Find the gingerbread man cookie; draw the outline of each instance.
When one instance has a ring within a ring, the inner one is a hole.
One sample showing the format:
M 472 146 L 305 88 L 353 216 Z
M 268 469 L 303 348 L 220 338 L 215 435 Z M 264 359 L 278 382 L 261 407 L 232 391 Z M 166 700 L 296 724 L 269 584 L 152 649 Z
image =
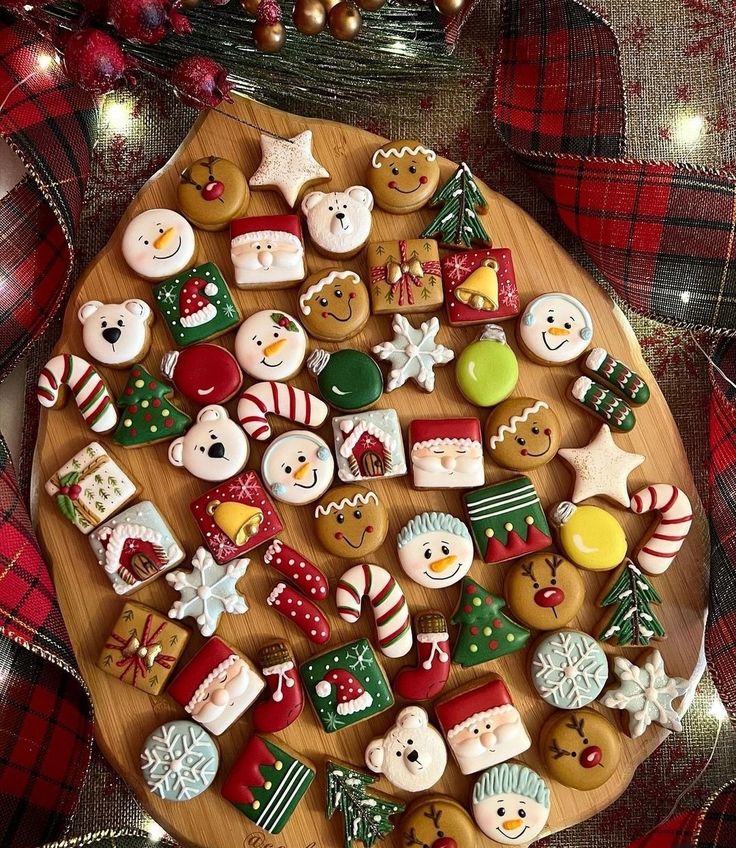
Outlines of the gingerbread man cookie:
M 577 614 L 585 597 L 585 584 L 579 571 L 572 563 L 556 554 L 547 551 L 519 560 L 512 565 L 506 575 L 504 594 L 511 612 L 523 623 L 538 630 L 550 630 L 566 626 Z
M 329 553 L 346 558 L 361 558 L 374 551 L 383 543 L 388 529 L 388 515 L 386 509 L 376 493 L 358 485 L 343 485 L 331 489 L 320 501 L 315 510 L 315 532 L 318 540 Z
M 178 205 L 181 212 L 194 226 L 204 230 L 213 231 L 225 229 L 232 219 L 244 215 L 250 202 L 250 193 L 244 173 L 237 165 L 226 159 L 215 156 L 206 156 L 195 161 L 182 172 L 178 189 Z
M 554 457 L 559 447 L 561 431 L 558 418 L 546 401 L 525 397 L 514 397 L 508 399 L 496 407 L 486 421 L 485 434 L 491 456 L 497 464 L 507 469 L 525 472 L 544 465 Z
M 370 316 L 370 298 L 367 288 L 359 276 L 353 271 L 332 268 L 323 270 L 309 276 L 300 289 L 298 298 L 300 318 L 310 335 L 318 339 L 334 342 L 338 342 L 352 337 L 362 330 Z
M 436 190 L 440 176 L 440 168 L 434 151 L 415 140 L 399 140 L 386 143 L 377 149 L 372 156 L 367 175 L 367 183 L 373 194 L 377 205 L 382 209 L 393 214 L 405 214 L 418 210 L 427 204 Z

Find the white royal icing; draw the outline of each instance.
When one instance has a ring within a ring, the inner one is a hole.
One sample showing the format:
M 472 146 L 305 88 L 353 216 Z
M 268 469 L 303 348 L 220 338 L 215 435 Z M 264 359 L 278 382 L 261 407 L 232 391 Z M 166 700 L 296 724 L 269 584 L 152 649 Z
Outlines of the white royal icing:
M 177 274 L 191 265 L 197 247 L 193 228 L 183 216 L 169 209 L 152 209 L 141 213 L 132 219 L 124 231 L 121 247 L 123 256 L 126 262 L 134 272 L 147 279 L 163 279 Z
M 332 284 L 335 279 L 348 281 L 354 284 L 361 284 L 361 280 L 355 272 L 349 271 L 332 271 L 327 276 L 322 278 L 308 288 L 306 292 L 300 296 L 299 301 L 301 312 L 305 315 L 311 314 L 311 307 L 306 305 L 310 299 L 324 288 Z
M 503 441 L 506 434 L 514 434 L 519 424 L 523 423 L 532 415 L 536 414 L 541 409 L 549 409 L 548 403 L 542 401 L 538 401 L 531 406 L 525 408 L 520 415 L 515 415 L 511 417 L 508 424 L 501 425 L 496 433 L 490 438 L 489 443 L 491 449 L 495 449 L 498 444 Z
M 373 168 L 378 168 L 382 166 L 378 159 L 385 159 L 391 157 L 401 158 L 406 155 L 415 156 L 419 154 L 424 155 L 429 163 L 436 160 L 436 153 L 432 150 L 422 145 L 418 145 L 412 148 L 406 144 L 399 149 L 395 147 L 391 147 L 387 149 L 380 148 L 373 155 L 371 164 Z

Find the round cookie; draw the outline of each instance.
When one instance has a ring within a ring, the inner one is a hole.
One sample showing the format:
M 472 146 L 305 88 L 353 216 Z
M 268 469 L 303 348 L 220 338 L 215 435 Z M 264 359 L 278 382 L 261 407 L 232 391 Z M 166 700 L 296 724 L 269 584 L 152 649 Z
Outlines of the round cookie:
M 541 698 L 547 703 L 560 709 L 571 710 L 586 706 L 594 701 L 600 694 L 608 678 L 608 663 L 606 655 L 596 640 L 586 633 L 577 630 L 565 629 L 547 634 L 537 641 L 531 651 L 530 674 L 533 686 Z
M 376 203 L 381 209 L 394 214 L 406 214 L 424 207 L 431 199 L 439 183 L 440 171 L 436 153 L 415 140 L 399 140 L 386 143 L 374 152 L 367 173 L 367 184 L 373 194 Z
M 556 527 L 559 543 L 564 553 L 576 564 L 582 568 L 594 571 L 606 571 L 614 568 L 622 562 L 627 553 L 627 541 L 622 526 L 613 515 L 600 507 L 589 505 L 576 506 L 568 501 L 563 501 L 555 506 L 549 513 L 550 522 Z
M 318 540 L 329 553 L 346 558 L 362 558 L 374 551 L 383 543 L 388 529 L 388 513 L 376 493 L 362 486 L 354 485 L 344 485 L 333 488 L 323 496 L 315 510 L 315 533 Z
M 589 347 L 593 334 L 593 323 L 589 312 L 585 306 L 574 297 L 565 293 L 553 292 L 541 295 L 528 303 L 519 319 L 517 326 L 517 338 L 527 356 L 534 361 L 544 365 L 562 365 L 574 361 Z
M 316 250 L 323 255 L 338 259 L 346 259 L 359 253 L 368 241 L 372 227 L 373 196 L 367 188 L 357 185 L 341 191 L 333 191 L 328 193 L 313 191 L 305 195 L 301 204 L 301 210 L 306 220 L 311 239 Z
M 305 430 L 290 430 L 273 440 L 263 454 L 261 466 L 261 477 L 269 493 L 282 502 L 300 505 L 310 503 L 322 496 L 332 483 L 335 466 L 332 454 L 326 443 L 320 436 Z
M 585 598 L 585 584 L 579 571 L 571 562 L 551 552 L 544 552 L 514 562 L 507 571 L 504 587 L 504 596 L 513 615 L 524 624 L 538 630 L 551 630 L 566 626 L 577 614 Z
M 124 260 L 135 273 L 148 280 L 162 280 L 176 275 L 193 264 L 196 252 L 196 240 L 193 228 L 183 216 L 169 209 L 151 209 L 136 215 L 125 228 L 121 244 L 121 249 Z
M 307 368 L 315 378 L 322 398 L 337 410 L 348 412 L 359 411 L 373 406 L 380 398 L 383 393 L 383 376 L 377 363 L 368 355 L 360 351 L 349 348 L 342 348 L 331 353 L 321 349 L 315 350 L 308 359 Z
M 542 466 L 551 460 L 559 449 L 561 432 L 558 418 L 547 402 L 527 397 L 512 397 L 497 406 L 486 421 L 485 428 L 485 435 L 491 458 L 503 468 L 523 472 Z
M 309 334 L 316 339 L 334 342 L 343 341 L 355 335 L 363 329 L 370 316 L 370 297 L 367 288 L 359 276 L 353 271 L 332 268 L 323 270 L 309 276 L 300 289 L 298 299 L 300 319 Z
M 243 375 L 235 358 L 229 350 L 218 345 L 209 343 L 199 343 L 180 350 L 169 351 L 163 355 L 161 362 L 161 373 L 173 383 L 179 393 L 197 405 L 220 404 L 232 398 L 242 387 Z
M 278 381 L 288 380 L 300 371 L 306 355 L 307 339 L 304 329 L 291 314 L 266 309 L 255 313 L 245 319 L 238 330 L 235 340 L 235 355 L 240 366 L 248 375 L 257 380 Z
M 465 524 L 454 516 L 444 513 L 426 512 L 411 519 L 399 532 L 397 541 L 399 563 L 406 574 L 419 585 L 434 589 L 442 589 L 459 582 L 469 571 L 473 561 L 474 551 L 472 538 Z
M 185 801 L 197 797 L 209 787 L 216 775 L 219 763 L 219 753 L 215 742 L 203 727 L 191 721 L 175 720 L 162 725 L 152 732 L 145 741 L 140 756 L 140 764 L 145 782 L 151 792 L 166 801 Z
M 545 781 L 531 769 L 518 763 L 508 762 L 492 767 L 481 774 L 473 789 L 472 799 L 473 815 L 478 826 L 483 833 L 495 842 L 512 845 L 525 845 L 535 839 L 543 830 L 548 820 L 550 809 L 550 790 Z
M 618 728 L 598 712 L 588 708 L 578 710 L 554 712 L 543 725 L 539 740 L 539 751 L 547 773 L 554 779 L 566 786 L 583 791 L 594 789 L 606 783 L 615 772 L 619 762 L 621 751 L 620 734 Z
M 469 848 L 475 844 L 475 828 L 471 819 L 463 807 L 456 801 L 446 796 L 440 795 L 425 794 L 407 809 L 400 822 L 401 845 L 434 848 Z
M 245 175 L 239 167 L 229 160 L 214 156 L 206 156 L 194 162 L 182 172 L 178 189 L 178 207 L 182 214 L 196 227 L 203 230 L 213 231 L 225 229 L 233 218 L 241 217 L 245 214 L 250 200 L 250 192 Z
M 513 391 L 518 380 L 518 363 L 514 352 L 507 343 L 503 329 L 499 325 L 488 324 L 484 328 L 478 340 L 467 345 L 456 360 L 456 381 L 460 390 L 469 402 L 477 406 L 484 407 L 494 406 L 507 398 Z
M 83 327 L 82 333 L 83 343 L 88 354 L 99 363 L 115 368 L 124 368 L 142 360 L 148 352 L 151 342 L 151 327 L 154 317 L 151 309 L 145 301 L 133 298 L 120 303 L 104 303 L 95 300 L 84 303 L 78 310 L 78 318 Z

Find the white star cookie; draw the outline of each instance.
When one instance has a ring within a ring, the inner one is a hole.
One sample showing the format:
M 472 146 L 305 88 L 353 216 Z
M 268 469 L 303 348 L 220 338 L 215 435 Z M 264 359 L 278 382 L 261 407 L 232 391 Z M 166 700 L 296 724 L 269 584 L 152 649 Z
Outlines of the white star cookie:
M 389 342 L 385 342 L 373 347 L 373 352 L 391 364 L 387 386 L 389 392 L 403 385 L 407 380 L 412 379 L 424 390 L 429 392 L 433 391 L 435 382 L 434 366 L 445 364 L 454 359 L 454 352 L 434 340 L 441 325 L 437 317 L 421 323 L 419 328 L 414 328 L 402 314 L 394 315 L 392 327 L 395 337 Z
M 571 499 L 575 504 L 597 495 L 605 497 L 628 508 L 630 504 L 627 482 L 629 474 L 646 460 L 644 456 L 623 450 L 614 442 L 609 425 L 603 424 L 598 432 L 586 446 L 578 448 L 563 448 L 558 451 L 558 455 L 570 465 L 575 475 L 574 489 Z
M 305 188 L 325 182 L 330 178 L 329 172 L 312 156 L 312 130 L 306 130 L 290 139 L 284 139 L 261 134 L 261 164 L 248 182 L 253 189 L 276 189 L 281 192 L 287 204 L 293 208 Z

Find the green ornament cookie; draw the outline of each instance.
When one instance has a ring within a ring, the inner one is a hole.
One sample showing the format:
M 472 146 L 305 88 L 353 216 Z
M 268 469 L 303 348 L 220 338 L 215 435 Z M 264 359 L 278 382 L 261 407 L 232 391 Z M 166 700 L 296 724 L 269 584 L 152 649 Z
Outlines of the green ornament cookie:
M 456 382 L 462 393 L 470 403 L 482 407 L 494 406 L 504 400 L 513 392 L 518 380 L 518 363 L 515 353 L 507 343 L 503 329 L 499 325 L 487 324 L 483 330 L 478 340 L 469 344 L 460 354 L 456 362 Z
M 169 399 L 173 392 L 171 387 L 158 381 L 142 367 L 139 363 L 131 368 L 126 386 L 117 401 L 120 411 L 120 421 L 113 435 L 113 441 L 127 448 L 132 448 L 160 441 L 172 439 L 183 434 L 191 423 L 191 418 L 175 406 Z
M 321 349 L 314 351 L 307 361 L 307 368 L 316 379 L 322 398 L 336 409 L 349 412 L 361 410 L 371 406 L 379 400 L 383 392 L 383 376 L 377 363 L 368 355 L 356 350 L 346 348 L 330 353 Z

